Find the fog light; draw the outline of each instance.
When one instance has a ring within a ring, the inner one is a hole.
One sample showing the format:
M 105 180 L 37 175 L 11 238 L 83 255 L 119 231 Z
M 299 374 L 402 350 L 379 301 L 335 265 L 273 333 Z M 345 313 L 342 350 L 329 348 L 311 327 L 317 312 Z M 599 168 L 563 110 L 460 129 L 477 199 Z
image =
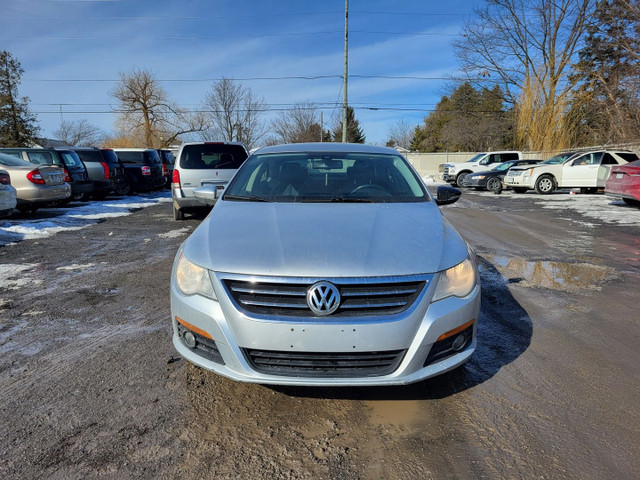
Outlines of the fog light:
M 464 334 L 459 334 L 454 340 L 452 344 L 452 348 L 454 351 L 458 351 L 462 349 L 466 343 L 466 339 Z
M 196 344 L 196 339 L 193 333 L 189 331 L 186 331 L 183 336 L 183 339 L 186 345 L 190 348 L 195 348 Z

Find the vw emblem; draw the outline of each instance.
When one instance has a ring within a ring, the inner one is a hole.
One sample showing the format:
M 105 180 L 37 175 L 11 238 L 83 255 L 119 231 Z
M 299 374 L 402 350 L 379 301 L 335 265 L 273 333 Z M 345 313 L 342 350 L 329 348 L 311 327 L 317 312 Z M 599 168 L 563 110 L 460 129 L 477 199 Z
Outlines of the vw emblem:
M 308 289 L 307 294 L 307 304 L 313 313 L 320 316 L 325 316 L 334 313 L 339 307 L 341 298 L 338 289 L 331 283 L 322 281 L 315 284 Z

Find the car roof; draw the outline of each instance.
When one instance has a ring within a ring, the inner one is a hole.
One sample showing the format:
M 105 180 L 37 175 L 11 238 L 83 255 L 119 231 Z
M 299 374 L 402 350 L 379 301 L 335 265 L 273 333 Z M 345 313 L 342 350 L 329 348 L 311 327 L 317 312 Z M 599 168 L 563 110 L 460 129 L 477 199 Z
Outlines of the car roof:
M 263 147 L 254 152 L 254 154 L 289 153 L 317 152 L 338 153 L 356 153 L 379 154 L 387 154 L 400 155 L 398 151 L 389 147 L 383 147 L 351 143 L 318 142 L 316 143 L 306 143 L 286 144 Z

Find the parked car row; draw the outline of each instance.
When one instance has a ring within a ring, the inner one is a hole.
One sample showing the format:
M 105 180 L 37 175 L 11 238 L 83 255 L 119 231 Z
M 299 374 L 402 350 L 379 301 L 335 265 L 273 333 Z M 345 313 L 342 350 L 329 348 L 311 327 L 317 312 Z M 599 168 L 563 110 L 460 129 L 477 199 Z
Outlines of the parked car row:
M 0 216 L 9 216 L 15 208 L 23 212 L 32 212 L 44 206 L 63 205 L 73 200 L 100 199 L 111 193 L 122 195 L 143 192 L 170 187 L 170 173 L 173 168 L 173 154 L 167 150 L 143 149 L 100 149 L 92 147 L 57 147 L 52 149 L 34 148 L 0 148 Z
M 498 192 L 505 188 L 511 189 L 517 193 L 523 193 L 529 190 L 534 190 L 539 194 L 549 194 L 560 188 L 580 188 L 581 192 L 592 193 L 604 188 L 605 194 L 623 199 L 627 203 L 640 206 L 640 158 L 633 152 L 624 150 L 597 150 L 593 151 L 565 152 L 544 161 L 536 160 L 515 160 L 491 162 L 486 170 L 466 173 L 462 178 L 449 175 L 444 179 L 461 186 Z

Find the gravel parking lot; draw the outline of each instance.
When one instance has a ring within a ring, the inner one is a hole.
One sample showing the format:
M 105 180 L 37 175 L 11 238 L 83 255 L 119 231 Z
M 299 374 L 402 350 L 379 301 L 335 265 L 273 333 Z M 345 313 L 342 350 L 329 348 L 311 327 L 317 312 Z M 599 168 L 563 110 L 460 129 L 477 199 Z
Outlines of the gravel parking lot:
M 172 349 L 168 290 L 171 264 L 178 246 L 202 219 L 198 217 L 175 223 L 168 198 L 161 196 L 121 200 L 117 216 L 81 210 L 96 204 L 39 212 L 30 230 L 20 229 L 20 217 L 0 222 L 0 438 L 0 478 L 450 478 L 635 478 L 640 470 L 639 317 L 636 297 L 640 287 L 640 211 L 598 195 L 572 195 L 565 191 L 550 196 L 466 192 L 460 202 L 441 210 L 481 256 L 483 290 L 477 352 L 463 370 L 403 388 L 279 388 L 235 383 L 186 363 Z M 87 222 L 72 229 L 54 227 L 81 216 Z

